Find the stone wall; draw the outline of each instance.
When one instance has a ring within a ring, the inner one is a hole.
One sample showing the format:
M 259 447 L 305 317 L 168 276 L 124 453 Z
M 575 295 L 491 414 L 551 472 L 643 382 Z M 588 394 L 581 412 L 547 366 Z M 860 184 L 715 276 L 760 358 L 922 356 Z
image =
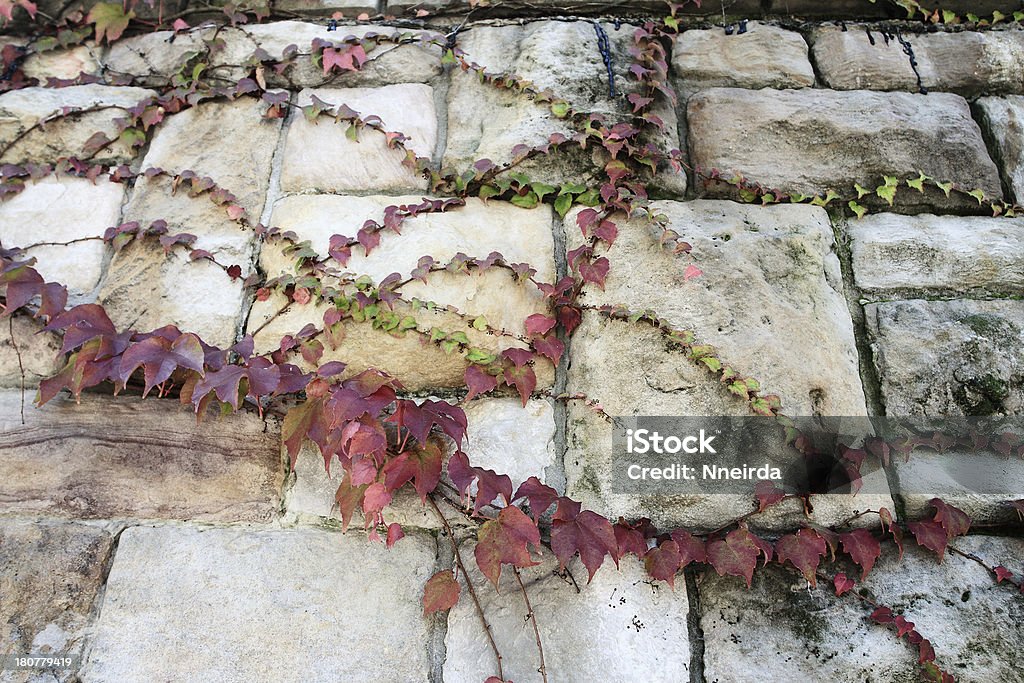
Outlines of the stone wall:
M 0 332 L 0 651 L 80 653 L 80 666 L 53 675 L 60 681 L 480 681 L 494 673 L 491 651 L 470 601 L 426 619 L 420 605 L 424 580 L 453 561 L 448 539 L 415 497 L 398 500 L 391 518 L 402 523 L 407 536 L 389 551 L 357 529 L 340 533 L 333 486 L 315 449 L 305 448 L 290 473 L 276 417 L 245 412 L 196 420 L 175 401 L 94 393 L 33 408 L 32 389 L 59 369 L 58 344 L 29 317 L 15 317 Z M 588 291 L 586 303 L 648 308 L 699 335 L 799 415 L 1024 415 L 1024 218 L 982 217 L 974 198 L 910 193 L 858 220 L 836 206 L 743 204 L 732 186 L 668 172 L 655 181 L 656 206 L 692 248 L 703 277 L 683 277 L 690 258 L 671 254 L 643 220 L 621 221 L 605 289 Z M 764 184 L 806 193 L 876 184 L 881 175 L 926 175 L 1024 204 L 1024 29 L 917 32 L 913 24 L 859 24 L 891 15 L 885 4 L 793 2 L 730 3 L 730 17 L 786 11 L 812 19 L 764 18 L 728 36 L 710 9 L 672 48 L 671 71 L 680 99 L 660 112 L 670 125 L 664 145 L 681 148 L 693 167 L 729 169 Z M 576 563 L 569 578 L 546 556 L 526 571 L 552 681 L 917 681 L 916 652 L 864 618 L 863 608 L 776 565 L 758 572 L 749 591 L 739 579 L 689 573 L 670 587 L 649 581 L 636 561 L 601 570 L 590 585 Z M 114 224 L 163 219 L 222 261 L 273 277 L 291 267 L 283 252 L 158 176 L 121 183 L 49 176 L 0 203 L 0 242 L 29 248 L 44 276 L 68 284 L 73 303 L 102 302 L 116 325 L 148 329 L 171 323 L 224 346 L 251 332 L 261 353 L 324 314 L 312 304 L 275 317 L 284 299 L 260 299 L 217 266 L 137 243 L 117 253 L 93 238 Z M 555 393 L 585 393 L 611 414 L 744 415 L 746 406 L 648 329 L 586 313 L 560 367 L 538 367 L 538 389 L 524 410 L 512 396 L 477 398 L 468 403 L 470 461 L 509 474 L 517 484 L 533 474 L 597 511 L 711 530 L 743 511 L 706 498 L 627 497 L 610 491 L 610 427 L 583 403 L 555 401 Z M 417 202 L 427 186 L 382 139 L 365 132 L 354 142 L 329 121 L 309 122 L 297 108 L 285 119 L 264 119 L 265 104 L 242 97 L 169 115 L 138 156 L 116 144 L 103 151 L 105 159 L 213 177 L 253 218 L 294 232 L 323 254 L 333 233 L 351 234 L 389 205 Z M 269 77 L 298 105 L 319 99 L 380 117 L 421 156 L 460 167 L 479 158 L 508 159 L 515 144 L 537 144 L 565 126 L 544 107 L 492 89 L 441 61 L 438 47 L 409 44 L 380 48 L 361 71 L 328 77 L 312 66 Z M 212 28 L 162 32 L 30 57 L 24 71 L 37 79 L 94 74 L 100 82 L 59 88 L 33 87 L 0 94 L 0 163 L 46 162 L 81 152 L 89 137 L 172 75 Z M 961 554 L 940 563 L 909 541 L 903 561 L 887 551 L 864 588 L 907 613 L 933 643 L 943 666 L 964 681 L 1024 681 L 1024 600 Z M 503 254 L 510 262 L 529 262 L 548 283 L 566 273 L 566 252 L 581 243 L 574 215 L 471 199 L 462 209 L 417 217 L 348 267 L 375 279 L 414 269 L 420 256 Z M 483 12 L 457 36 L 471 58 L 492 70 L 516 72 L 582 110 L 623 115 L 625 102 L 610 94 L 592 23 L 571 16 L 492 21 Z M 392 372 L 413 393 L 456 398 L 466 361 L 413 339 L 350 325 L 345 340 L 325 357 Z M 1024 497 L 1024 462 L 994 460 L 985 465 L 1004 496 L 975 497 L 953 488 L 935 491 L 990 529 L 956 541 L 962 551 L 1024 574 L 1021 524 L 999 501 Z M 545 309 L 540 295 L 500 271 L 469 278 L 440 273 L 405 293 L 451 306 L 521 335 L 525 316 Z M 224 44 L 208 66 L 236 79 L 256 48 L 274 57 L 328 35 L 322 21 L 292 20 L 218 30 Z M 500 593 L 481 593 L 511 681 L 540 681 L 527 611 L 507 572 Z M 923 461 L 893 462 L 874 497 L 818 506 L 811 519 L 833 524 L 868 506 L 884 505 L 910 520 L 925 514 L 928 498 L 900 489 Z M 619 91 L 629 87 L 631 25 L 606 21 Z M 605 3 L 497 3 L 509 15 L 599 13 Z M 533 178 L 592 180 L 586 159 L 530 166 Z M 110 107 L 31 128 L 58 109 L 98 104 Z M 401 10 L 411 3 L 332 3 L 352 13 Z M 801 518 L 799 506 L 784 509 L 762 526 L 770 534 Z M 474 343 L 492 351 L 519 343 L 470 330 Z M 442 311 L 415 311 L 429 325 L 458 325 Z M 4 670 L 0 681 L 55 680 Z M 899 30 L 917 57 L 916 74 L 895 33 Z M 341 25 L 340 35 L 390 28 Z M 659 4 L 620 3 L 635 15 Z M 277 7 L 309 10 L 311 3 L 290 0 Z

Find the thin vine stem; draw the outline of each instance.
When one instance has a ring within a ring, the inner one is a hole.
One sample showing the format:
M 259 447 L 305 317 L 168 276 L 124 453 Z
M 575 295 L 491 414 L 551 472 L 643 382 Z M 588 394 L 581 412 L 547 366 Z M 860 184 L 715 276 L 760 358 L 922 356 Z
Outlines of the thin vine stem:
M 540 666 L 538 671 L 541 675 L 543 682 L 547 683 L 546 665 L 544 651 L 535 611 L 529 598 L 527 590 L 521 576 L 519 568 L 512 564 L 512 569 L 517 581 L 526 606 L 528 611 L 527 617 L 532 623 L 534 633 L 540 661 Z

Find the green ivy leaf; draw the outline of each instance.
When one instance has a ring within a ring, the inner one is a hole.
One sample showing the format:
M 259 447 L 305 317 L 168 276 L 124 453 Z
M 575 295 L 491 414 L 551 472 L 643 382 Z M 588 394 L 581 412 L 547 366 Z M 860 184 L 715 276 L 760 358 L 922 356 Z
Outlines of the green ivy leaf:
M 861 199 L 864 196 L 872 193 L 872 191 L 866 188 L 862 187 L 859 183 L 855 183 L 854 187 L 857 192 L 857 199 Z
M 893 205 L 896 193 L 896 187 L 892 185 L 886 184 L 877 187 L 875 191 L 876 195 L 883 199 L 891 206 Z
M 432 328 L 430 340 L 435 343 L 441 341 L 447 337 L 447 333 L 439 328 Z
M 855 213 L 858 219 L 863 217 L 867 212 L 867 208 L 859 204 L 854 200 L 850 200 L 848 203 L 849 208 Z
M 110 43 L 120 38 L 132 18 L 136 16 L 132 9 L 125 14 L 122 3 L 110 3 L 104 2 L 95 4 L 85 20 L 95 25 L 96 37 L 96 43 L 102 42 L 104 38 Z
M 356 124 L 350 124 L 346 130 L 345 135 L 350 141 L 358 142 L 358 130 Z
M 487 328 L 487 320 L 482 316 L 478 316 L 480 317 L 475 318 L 472 324 L 473 328 L 479 331 L 485 331 Z
M 722 366 L 721 361 L 717 358 L 710 356 L 698 359 L 703 363 L 713 372 L 717 372 L 721 370 Z
M 572 194 L 560 194 L 554 202 L 554 208 L 560 217 L 564 218 L 567 213 L 570 209 L 572 205 Z
M 531 190 L 536 194 L 539 201 L 543 201 L 545 195 L 553 193 L 557 188 L 553 186 L 536 182 L 531 184 Z
M 910 187 L 922 193 L 924 192 L 924 181 L 928 179 L 928 178 L 923 172 L 919 172 L 919 177 L 916 179 L 910 179 L 905 182 Z
M 448 336 L 448 340 L 454 341 L 457 343 L 462 344 L 468 346 L 470 343 L 470 341 L 465 333 L 461 331 L 458 331 Z
M 590 207 L 597 206 L 600 202 L 600 197 L 598 189 L 591 188 L 582 193 L 576 198 L 576 202 L 585 206 Z
M 566 118 L 570 110 L 569 103 L 562 101 L 551 103 L 550 107 L 553 114 L 560 119 Z
M 976 199 L 980 205 L 984 202 L 985 198 L 985 193 L 980 189 L 975 189 L 967 193 L 968 195 Z
M 445 50 L 445 52 L 441 60 L 441 65 L 452 64 L 457 63 L 457 60 L 452 49 Z
M 514 205 L 522 208 L 531 209 L 535 207 L 539 204 L 539 199 L 536 193 L 531 191 L 524 195 L 517 195 L 512 197 L 510 201 Z
M 478 348 L 471 348 L 466 355 L 466 360 L 472 363 L 483 365 L 489 365 L 496 360 L 496 356 Z

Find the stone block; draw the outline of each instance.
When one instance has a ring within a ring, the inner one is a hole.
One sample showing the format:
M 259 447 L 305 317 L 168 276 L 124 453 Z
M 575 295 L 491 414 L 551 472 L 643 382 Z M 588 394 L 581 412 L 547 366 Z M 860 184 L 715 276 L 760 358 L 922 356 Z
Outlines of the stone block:
M 43 326 L 42 322 L 34 320 L 26 315 L 16 315 L 0 322 L 0 388 L 21 388 L 23 380 L 26 387 L 31 388 L 38 386 L 40 380 L 56 374 L 63 366 L 63 359 L 59 355 L 61 345 L 58 336 L 50 333 L 41 333 Z M 29 392 L 26 396 L 26 403 L 31 404 L 34 392 Z
M 429 621 L 422 616 L 421 596 L 424 584 L 434 571 L 436 544 L 430 536 L 410 534 L 389 551 L 353 531 L 346 535 L 316 529 L 254 530 L 243 528 L 132 527 L 123 532 L 106 587 L 104 604 L 81 676 L 83 683 L 118 680 L 202 680 L 228 683 L 266 680 L 323 683 L 345 679 L 376 683 L 430 680 Z
M 799 33 L 759 22 L 751 22 L 746 33 L 739 35 L 727 35 L 721 27 L 685 31 L 677 39 L 672 51 L 672 62 L 677 90 L 684 93 L 717 86 L 748 88 L 797 88 L 812 87 L 815 83 L 815 76 L 809 60 L 807 43 Z
M 1024 219 L 939 216 L 928 214 L 909 216 L 885 213 L 869 215 L 859 220 L 852 220 L 848 223 L 854 278 L 857 286 L 866 296 L 886 298 L 902 297 L 914 293 L 925 293 L 930 295 L 1004 293 L 1024 293 Z
M 135 87 L 111 87 L 94 84 L 55 89 L 34 87 L 11 91 L 0 95 L 0 151 L 0 161 L 17 164 L 29 161 L 36 163 L 52 162 L 61 157 L 73 156 L 84 157 L 83 148 L 95 132 L 102 132 L 112 139 L 118 137 L 113 119 L 125 115 L 123 110 L 155 95 L 153 91 Z M 94 161 L 108 163 L 129 161 L 135 153 L 119 141 L 92 157 Z M 65 108 L 91 111 L 60 116 Z M 44 128 L 32 128 L 40 122 L 55 116 Z
M 6 474 L 0 486 L 0 514 L 39 514 L 79 518 L 127 518 L 265 522 L 276 516 L 283 473 L 277 424 L 244 412 L 221 418 L 211 412 L 199 424 L 190 409 L 158 399 L 83 395 L 80 405 L 60 396 L 41 408 L 26 406 L 25 424 L 21 424 L 19 391 L 9 390 L 0 393 L 0 461 Z
M 576 582 L 559 575 L 557 560 L 546 552 L 537 566 L 521 570 L 541 634 L 548 680 L 572 680 L 630 681 L 673 682 L 690 679 L 690 642 L 687 617 L 690 606 L 683 576 L 678 577 L 673 591 L 666 584 L 649 582 L 640 563 L 631 556 L 622 559 L 618 571 L 608 559 L 588 585 L 585 570 L 576 559 L 568 564 Z M 515 577 L 508 567 L 503 569 L 498 593 L 489 585 L 472 560 L 472 545 L 467 543 L 461 549 L 503 660 L 505 678 L 518 682 L 533 683 L 541 680 L 534 631 Z M 453 683 L 475 683 L 497 672 L 492 651 L 471 601 L 464 597 L 450 612 L 446 637 L 447 657 L 444 668 L 444 680 Z
M 335 124 L 327 116 L 310 123 L 300 111 L 293 112 L 284 149 L 281 176 L 282 191 L 289 192 L 315 190 L 329 192 L 364 191 L 368 190 L 395 191 L 425 189 L 428 182 L 404 165 L 405 151 L 398 148 L 389 148 L 382 133 L 369 129 L 360 130 L 357 142 L 346 138 L 346 123 Z M 313 95 L 335 107 L 345 104 L 363 117 L 375 115 L 382 119 L 386 130 L 403 133 L 410 138 L 404 145 L 419 156 L 432 157 L 436 143 L 437 123 L 432 87 L 422 84 L 400 84 L 376 88 L 329 88 L 307 89 L 299 93 L 297 105 L 302 106 L 309 104 Z
M 974 300 L 935 301 L 909 300 L 870 304 L 865 307 L 866 321 L 887 414 L 892 416 L 991 415 L 1021 415 L 1024 410 L 1024 302 L 1015 300 L 978 301 Z
M 23 67 L 26 77 L 39 79 L 44 86 L 49 78 L 64 79 L 76 79 L 80 74 L 99 75 L 102 69 L 97 58 L 102 51 L 91 41 L 90 41 L 83 45 L 68 49 L 60 49 L 33 54 L 25 60 Z
M 980 98 L 976 104 L 982 126 L 986 130 L 994 157 L 1000 165 L 1004 185 L 1011 199 L 1018 204 L 1024 204 L 1024 96 L 1010 96 L 1002 98 Z
M 909 45 L 917 62 L 917 75 L 897 35 L 881 33 L 859 26 L 848 26 L 846 31 L 834 26 L 822 26 L 813 30 L 811 36 L 813 55 L 826 86 L 838 90 L 897 90 L 919 92 L 918 73 L 926 90 L 953 92 L 970 98 L 981 94 L 1024 93 L 1024 80 L 1020 75 L 1024 68 L 1024 34 L 1017 31 L 977 31 L 939 32 L 923 34 L 901 34 L 900 38 Z
M 106 229 L 119 223 L 121 207 L 125 194 L 124 186 L 101 178 L 94 182 L 81 178 L 50 176 L 35 182 L 30 182 L 23 191 L 0 204 L 0 239 L 5 247 L 29 247 L 24 255 L 38 259 L 34 267 L 44 279 L 68 286 L 70 300 L 74 303 L 91 299 L 101 276 L 106 248 L 101 239 Z M 59 243 L 86 240 L 64 245 Z
M 953 182 L 967 189 L 982 189 L 988 197 L 999 198 L 1002 194 L 998 172 L 988 154 L 979 129 L 964 98 L 950 94 L 875 93 L 866 91 L 786 90 L 782 91 L 715 88 L 691 96 L 688 106 L 689 140 L 691 163 L 704 169 L 719 168 L 727 177 L 736 171 L 749 179 L 782 192 L 823 193 L 829 188 L 854 197 L 854 183 L 873 188 L 882 183 L 882 176 L 916 177 L 920 171 L 938 180 Z M 978 211 L 977 201 L 969 196 L 954 194 L 949 200 L 938 190 L 921 194 L 906 188 L 896 196 L 897 207 L 909 210 L 924 206 Z M 735 187 L 714 181 L 699 190 L 708 196 L 733 196 Z

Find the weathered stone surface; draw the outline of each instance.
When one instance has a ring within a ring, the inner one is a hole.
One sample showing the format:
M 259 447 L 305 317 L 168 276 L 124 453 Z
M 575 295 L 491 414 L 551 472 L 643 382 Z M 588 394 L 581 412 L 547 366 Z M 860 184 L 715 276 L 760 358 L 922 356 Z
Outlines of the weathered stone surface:
M 85 518 L 137 518 L 192 519 L 208 521 L 266 521 L 276 513 L 282 476 L 278 427 L 246 412 L 218 419 L 212 412 L 199 425 L 190 410 L 175 403 L 126 397 L 114 398 L 84 395 L 79 406 L 69 399 L 58 398 L 42 408 L 26 407 L 24 426 L 20 420 L 20 392 L 10 390 L 0 393 L 0 458 L 5 474 L 0 486 L 0 514 L 44 514 Z
M 705 642 L 705 676 L 708 681 L 819 680 L 824 676 L 833 681 L 882 683 L 919 681 L 916 650 L 894 637 L 894 633 L 867 620 L 872 608 L 848 597 L 836 598 L 830 585 L 811 588 L 794 572 L 774 567 L 756 571 L 752 590 L 747 590 L 740 579 L 719 577 L 710 573 L 701 584 L 700 613 Z M 1021 602 L 1014 592 L 996 584 L 984 568 L 965 558 L 948 553 L 940 565 L 934 555 L 909 542 L 902 563 L 893 548 L 887 545 L 881 561 L 863 584 L 878 602 L 905 616 L 934 645 L 938 664 L 963 681 L 1016 681 L 1022 665 L 1020 652 L 1005 645 L 1021 639 Z M 954 540 L 953 544 L 965 551 L 974 552 L 993 565 L 1004 564 L 1016 573 L 1024 543 L 1017 539 L 973 536 Z
M 607 69 L 597 48 L 594 27 L 588 22 L 540 21 L 519 26 L 477 27 L 460 38 L 460 46 L 466 51 L 468 60 L 484 67 L 490 73 L 514 74 L 531 82 L 537 90 L 549 89 L 579 111 L 606 113 L 611 120 L 630 118 L 623 94 L 635 90 L 638 81 L 628 74 L 634 26 L 622 25 L 617 31 L 613 23 L 601 24 L 609 39 L 617 97 L 610 97 Z M 545 144 L 553 132 L 569 133 L 567 125 L 552 115 L 547 106 L 479 82 L 478 74 L 454 71 L 448 95 L 448 134 L 443 163 L 461 169 L 484 157 L 498 163 L 511 159 L 511 150 L 520 143 L 531 146 Z M 521 167 L 531 178 L 554 184 L 570 181 L 592 184 L 603 176 L 592 165 L 592 160 L 572 149 Z M 651 137 L 660 149 L 679 148 L 676 113 L 673 107 L 662 103 L 654 111 L 666 122 L 665 132 Z M 686 177 L 666 170 L 655 183 L 676 195 L 685 192 Z
M 335 124 L 326 116 L 311 124 L 299 110 L 292 115 L 284 150 L 281 177 L 281 189 L 286 192 L 313 190 L 340 192 L 359 190 L 395 191 L 425 189 L 427 181 L 402 164 L 406 153 L 401 149 L 388 147 L 383 134 L 369 129 L 360 130 L 358 141 L 349 140 L 345 134 L 347 123 Z M 411 138 L 404 145 L 420 156 L 431 157 L 436 143 L 437 123 L 432 87 L 422 84 L 401 84 L 375 88 L 323 88 L 302 90 L 298 96 L 298 106 L 308 105 L 313 95 L 334 106 L 346 105 L 364 117 L 374 115 L 380 117 L 386 130 L 400 132 Z
M 782 191 L 813 194 L 830 188 L 851 194 L 855 182 L 869 188 L 881 184 L 881 176 L 917 177 L 919 171 L 941 180 L 983 190 L 990 197 L 1002 197 L 997 169 L 988 155 L 978 126 L 971 117 L 967 102 L 957 95 L 938 93 L 927 95 L 901 93 L 841 92 L 818 90 L 753 91 L 716 87 L 692 96 L 688 104 L 689 142 L 692 163 L 706 169 L 717 168 L 726 173 L 739 172 L 748 179 Z M 978 209 L 975 199 L 954 194 L 949 200 L 939 191 L 922 194 L 907 189 L 896 196 L 897 206 L 909 208 L 921 205 Z M 702 188 L 704 194 L 729 197 L 736 189 L 721 182 Z
M 113 543 L 111 530 L 86 524 L 42 521 L 0 520 L 0 593 L 5 597 L 0 603 L 0 640 L 5 654 L 80 654 L 86 637 L 91 614 L 102 586 Z M 74 672 L 70 670 L 61 671 L 52 678 L 33 677 L 29 671 L 7 671 L 2 674 L 3 681 L 70 681 Z
M 20 163 L 31 161 L 36 163 L 51 162 L 62 156 L 87 156 L 82 152 L 86 142 L 95 132 L 102 132 L 112 139 L 118 137 L 113 119 L 124 115 L 123 109 L 154 95 L 153 91 L 135 87 L 113 87 L 91 84 L 57 89 L 34 87 L 11 91 L 0 95 L 0 150 L 5 150 L 0 156 L 3 162 Z M 106 162 L 130 160 L 134 153 L 119 141 L 95 155 L 92 160 Z M 108 108 L 59 118 L 46 126 L 45 131 L 39 128 L 27 132 L 40 121 L 59 114 L 66 107 L 77 109 L 104 107 Z
M 215 75 L 235 81 L 246 74 L 240 66 L 252 55 L 256 48 L 254 41 L 247 37 L 247 29 L 236 27 L 205 27 L 180 32 L 168 31 L 154 31 L 116 41 L 109 47 L 101 62 L 106 69 L 115 73 L 128 75 L 147 85 L 168 85 L 171 77 L 178 73 L 193 56 L 207 54 L 209 42 L 216 40 L 221 45 L 220 49 L 210 51 L 207 64 L 216 69 Z
M 678 90 L 685 93 L 716 86 L 728 86 L 746 88 L 793 88 L 812 87 L 815 82 L 814 72 L 809 61 L 807 44 L 801 34 L 767 24 L 753 22 L 748 25 L 748 31 L 741 35 L 728 35 L 720 28 L 685 31 L 678 37 L 672 51 L 672 62 Z
M 377 283 L 395 271 L 407 276 L 424 254 L 444 263 L 460 252 L 480 259 L 497 250 L 511 263 L 527 262 L 537 269 L 536 279 L 552 283 L 555 278 L 551 210 L 546 206 L 523 210 L 508 204 L 470 199 L 467 205 L 442 213 L 420 215 L 403 223 L 401 236 L 385 233 L 379 246 L 367 257 L 359 246 L 344 270 L 371 276 Z M 508 271 L 496 268 L 478 274 L 464 275 L 440 272 L 429 275 L 427 285 L 415 280 L 401 289 L 405 296 L 452 306 L 473 318 L 468 319 L 440 310 L 415 310 L 398 302 L 395 309 L 414 316 L 425 333 L 435 326 L 446 331 L 464 330 L 474 346 L 495 350 L 524 345 L 519 339 L 491 335 L 471 328 L 468 322 L 482 314 L 491 326 L 523 335 L 526 316 L 546 310 L 540 293 L 532 283 L 516 284 Z M 391 372 L 409 388 L 462 386 L 466 363 L 458 353 L 448 355 L 412 331 L 400 338 L 365 325 L 349 324 L 340 348 L 326 351 L 324 358 L 348 362 L 351 373 L 374 366 Z M 419 197 L 360 197 L 303 195 L 283 198 L 275 206 L 271 224 L 297 233 L 300 239 L 308 239 L 316 253 L 326 255 L 330 236 L 338 233 L 354 235 L 367 219 L 382 221 L 385 206 L 420 203 Z M 307 323 L 322 325 L 324 306 L 294 306 L 254 335 L 259 350 L 276 348 L 284 334 L 295 333 Z M 264 272 L 272 276 L 294 270 L 280 248 L 271 244 L 264 247 L 260 257 Z M 283 297 L 275 296 L 254 305 L 249 320 L 249 332 L 255 332 L 284 305 Z M 553 381 L 553 369 L 545 362 L 538 362 L 539 379 L 542 387 Z
M 631 556 L 622 560 L 619 571 L 609 562 L 599 570 L 591 583 L 586 584 L 586 570 L 575 559 L 568 565 L 580 590 L 569 579 L 558 576 L 558 563 L 550 553 L 545 553 L 539 566 L 521 570 L 542 637 L 548 681 L 628 681 L 675 682 L 689 680 L 690 653 L 687 617 L 689 608 L 688 595 L 682 577 L 677 578 L 674 591 L 661 583 L 655 584 L 646 579 L 642 566 Z M 481 601 L 503 659 L 505 678 L 530 683 L 541 680 L 534 631 L 514 575 L 505 567 L 497 594 L 471 562 L 470 574 Z M 451 683 L 474 683 L 496 672 L 494 657 L 471 601 L 462 599 L 450 613 L 446 637 L 447 655 L 443 679 Z M 472 545 L 463 544 L 462 555 L 472 557 Z
M 430 537 L 410 534 L 389 551 L 353 531 L 346 535 L 319 530 L 255 531 L 239 528 L 203 529 L 131 527 L 122 534 L 108 582 L 103 606 L 81 676 L 83 682 L 123 680 L 198 680 L 232 682 L 260 680 L 322 682 L 348 680 L 373 682 L 429 680 L 430 664 L 428 657 L 429 621 L 422 616 L 422 586 L 434 571 L 436 544 Z
M 124 185 L 100 178 L 95 182 L 82 178 L 50 176 L 35 182 L 29 183 L 23 191 L 0 204 L 0 239 L 5 247 L 26 247 L 42 243 L 60 243 L 87 238 L 101 238 L 107 228 L 118 224 L 125 192 Z M 41 245 L 26 250 L 26 255 L 38 259 L 33 267 L 48 281 L 60 282 L 68 287 L 71 301 L 82 301 L 90 298 L 101 277 L 105 245 L 98 239 L 63 245 Z
M 870 304 L 865 307 L 866 321 L 887 413 L 893 416 L 1022 414 L 1024 407 L 1024 302 L 1013 300 L 979 301 L 970 300 L 938 301 L 911 300 Z
M 100 65 L 98 59 L 100 51 L 92 41 L 83 45 L 65 50 L 55 50 L 33 54 L 25 60 L 23 68 L 26 77 L 39 79 L 44 86 L 48 78 L 67 79 L 74 79 L 81 74 L 96 75 L 100 74 Z
M 50 333 L 39 334 L 43 327 L 42 323 L 34 320 L 26 315 L 15 315 L 12 319 L 3 321 L 0 325 L 0 388 L 21 388 L 22 382 L 21 367 L 25 371 L 24 382 L 26 387 L 36 387 L 41 379 L 56 374 L 63 365 L 58 356 L 61 345 L 57 336 Z M 26 403 L 30 403 L 33 396 L 31 392 L 26 395 Z M 13 326 L 13 341 L 11 334 Z
M 339 11 L 345 16 L 354 17 L 367 13 L 372 15 L 377 12 L 377 4 L 363 0 L 283 0 L 280 9 L 286 11 L 296 12 L 304 14 L 334 14 Z
M 1021 293 L 1024 289 L 1024 219 L 937 216 L 928 214 L 910 216 L 883 213 L 870 215 L 848 223 L 854 276 L 857 287 L 867 295 L 888 298 L 914 292 L 924 292 L 932 294 L 996 293 Z
M 826 212 L 814 207 L 794 206 L 767 208 L 720 201 L 699 201 L 686 203 L 656 202 L 655 208 L 668 217 L 670 227 L 693 245 L 693 256 L 706 274 L 688 281 L 683 277 L 687 259 L 676 257 L 659 245 L 661 230 L 641 221 L 620 222 L 617 242 L 607 255 L 611 263 L 604 292 L 589 287 L 584 298 L 588 304 L 623 304 L 634 310 L 652 309 L 676 327 L 694 330 L 701 342 L 715 345 L 725 363 L 760 381 L 764 393 L 778 393 L 788 415 L 865 415 L 864 395 L 859 378 L 852 324 L 843 299 L 839 265 Z M 573 340 L 567 390 L 599 400 L 610 415 L 746 415 L 749 409 L 708 372 L 668 346 L 659 333 L 644 325 L 602 320 L 588 313 Z M 612 493 L 612 427 L 586 406 L 569 403 L 568 448 L 565 465 L 569 495 L 584 501 L 585 505 L 609 515 L 648 516 L 660 523 L 715 528 L 750 503 L 737 496 L 638 496 Z M 840 519 L 873 504 L 892 506 L 888 494 L 852 497 L 830 496 L 814 509 L 819 520 Z M 773 527 L 800 519 L 798 507 L 781 507 L 777 515 L 770 514 L 757 521 Z M 568 248 L 580 240 L 572 213 L 566 218 Z M 887 491 L 883 475 L 876 471 L 864 490 Z
M 954 92 L 969 97 L 984 93 L 1019 93 L 1024 91 L 1024 80 L 1020 77 L 1024 68 L 1024 33 L 1017 31 L 963 31 L 902 35 L 913 51 L 922 85 L 929 90 Z M 822 26 L 813 30 L 811 37 L 814 58 L 826 86 L 839 90 L 892 90 L 919 91 L 918 78 L 903 47 L 897 37 L 867 30 L 861 26 L 850 26 L 843 30 L 836 26 Z
M 435 33 L 377 25 L 339 24 L 337 32 L 327 32 L 325 24 L 294 21 L 254 25 L 245 29 L 250 39 L 275 59 L 282 58 L 284 50 L 289 45 L 296 45 L 299 51 L 291 64 L 280 77 L 274 72 L 267 73 L 267 82 L 282 87 L 317 87 L 329 83 L 341 87 L 364 86 L 379 86 L 398 83 L 426 82 L 440 75 L 442 71 L 440 47 L 418 43 L 437 36 L 443 44 L 444 38 Z M 322 68 L 314 63 L 311 54 L 311 44 L 314 39 L 339 42 L 349 36 L 363 37 L 367 32 L 397 37 L 408 44 L 385 43 L 368 51 L 369 59 L 359 70 L 325 75 Z
M 1006 187 L 1013 200 L 1019 204 L 1024 204 L 1024 96 L 1010 96 L 1002 98 L 981 98 L 977 103 L 980 119 L 991 141 L 993 154 L 1000 165 Z

